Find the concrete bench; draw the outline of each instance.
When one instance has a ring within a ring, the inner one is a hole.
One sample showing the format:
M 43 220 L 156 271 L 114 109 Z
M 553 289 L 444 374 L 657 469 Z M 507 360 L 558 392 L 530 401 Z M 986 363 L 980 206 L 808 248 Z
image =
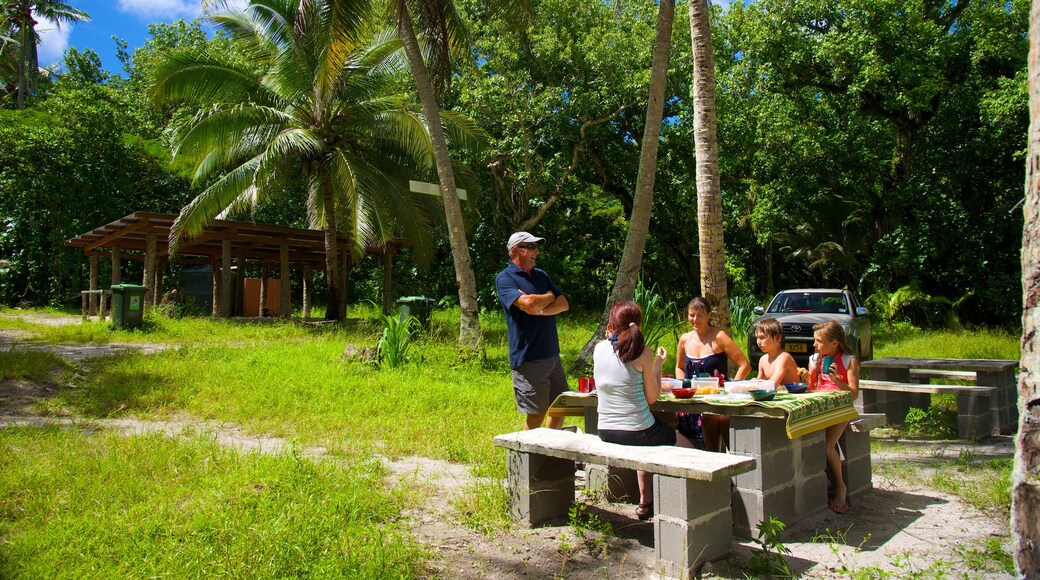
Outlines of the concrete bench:
M 869 403 L 883 405 L 889 422 L 893 424 L 900 424 L 905 420 L 906 414 L 911 406 L 925 406 L 927 401 L 912 400 L 909 396 L 900 397 L 900 394 L 910 395 L 953 394 L 957 395 L 958 431 L 961 436 L 970 439 L 977 439 L 990 433 L 992 424 L 992 411 L 989 399 L 996 394 L 997 388 L 992 386 L 939 385 L 863 379 L 859 381 L 860 391 L 872 391 L 882 393 L 895 393 L 897 396 L 889 396 Z M 876 410 L 870 407 L 866 397 L 863 397 L 863 410 Z
M 603 442 L 595 435 L 541 428 L 495 436 L 494 445 L 507 448 L 507 459 L 510 505 L 513 515 L 530 526 L 566 516 L 575 499 L 574 461 L 650 472 L 654 473 L 654 525 L 655 551 L 659 562 L 669 577 L 689 577 L 702 563 L 725 556 L 729 552 L 732 539 L 731 477 L 755 469 L 755 460 L 747 457 L 676 447 L 635 447 Z

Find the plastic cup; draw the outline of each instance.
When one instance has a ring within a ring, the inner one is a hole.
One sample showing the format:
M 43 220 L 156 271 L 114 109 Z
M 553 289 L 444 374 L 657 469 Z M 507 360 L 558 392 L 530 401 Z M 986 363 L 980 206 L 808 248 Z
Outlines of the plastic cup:
M 592 388 L 592 379 L 588 377 L 580 377 L 578 380 L 578 391 L 581 393 L 587 393 L 591 392 Z
M 823 356 L 822 370 L 823 374 L 829 374 L 831 365 L 834 363 L 834 358 L 831 356 Z

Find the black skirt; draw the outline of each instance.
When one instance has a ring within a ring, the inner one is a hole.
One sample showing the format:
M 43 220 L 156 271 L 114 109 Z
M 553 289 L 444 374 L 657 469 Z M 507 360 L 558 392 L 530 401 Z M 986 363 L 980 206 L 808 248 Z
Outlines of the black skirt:
M 671 428 L 655 417 L 655 423 L 649 428 L 639 431 L 611 430 L 600 430 L 598 434 L 601 440 L 606 442 L 632 446 L 670 446 L 676 444 L 676 432 Z

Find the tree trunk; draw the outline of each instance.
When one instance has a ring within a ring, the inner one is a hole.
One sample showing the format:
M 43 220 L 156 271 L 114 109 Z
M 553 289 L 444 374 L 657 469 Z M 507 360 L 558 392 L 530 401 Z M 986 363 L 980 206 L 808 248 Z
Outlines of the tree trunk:
M 656 35 L 654 47 L 649 96 L 634 199 L 625 246 L 614 285 L 595 332 L 584 346 L 574 364 L 575 368 L 586 367 L 596 345 L 603 338 L 611 306 L 619 301 L 632 299 L 638 280 L 651 217 L 657 157 L 662 121 L 670 51 L 670 42 L 674 18 L 674 0 L 660 0 Z
M 16 97 L 16 109 L 24 109 L 25 97 L 30 88 L 30 76 L 34 71 L 29 68 L 29 51 L 35 48 L 35 43 L 30 44 L 30 40 L 35 40 L 34 20 L 32 19 L 30 6 L 28 2 L 20 2 L 16 12 L 15 21 L 19 27 L 18 70 Z
M 342 320 L 345 309 L 341 309 L 337 254 L 338 250 L 337 237 L 337 230 L 334 199 L 326 186 L 327 176 L 323 176 L 323 200 L 325 220 L 325 228 L 324 232 L 327 294 L 327 308 L 325 320 Z
M 456 187 L 446 141 L 440 121 L 439 107 L 432 82 L 423 59 L 406 3 L 400 0 L 397 5 L 399 32 L 427 121 L 433 147 L 449 239 L 454 261 L 461 313 L 459 342 L 464 347 L 476 350 L 480 347 L 481 333 L 478 312 L 476 283 L 468 248 L 461 207 L 457 196 Z
M 1011 525 L 1014 543 L 1014 555 L 1019 577 L 1033 579 L 1040 578 L 1040 383 L 1040 269 L 1040 0 L 1033 0 L 1031 5 L 1029 35 L 1030 43 L 1028 66 L 1030 117 L 1025 192 L 1023 244 L 1022 250 L 1023 302 L 1021 365 L 1018 403 L 1019 421 L 1012 481 L 1012 502 Z
M 714 306 L 715 324 L 730 334 L 730 314 L 726 275 L 720 181 L 716 134 L 715 85 L 709 11 L 706 0 L 690 0 L 689 5 L 693 61 L 694 136 L 695 140 L 697 193 L 701 292 Z

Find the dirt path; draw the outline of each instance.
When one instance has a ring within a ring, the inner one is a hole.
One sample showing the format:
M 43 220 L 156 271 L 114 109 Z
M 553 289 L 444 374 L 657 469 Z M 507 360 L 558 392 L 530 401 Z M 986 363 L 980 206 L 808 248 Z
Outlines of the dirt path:
M 1014 447 L 1008 438 L 981 445 L 962 443 L 924 443 L 875 454 L 874 492 L 853 499 L 852 507 L 844 516 L 827 512 L 789 525 L 782 542 L 791 552 L 785 559 L 793 572 L 803 578 L 847 578 L 858 573 L 883 570 L 898 578 L 929 571 L 927 577 L 1012 578 L 1002 573 L 971 570 L 963 550 L 982 550 L 985 540 L 1008 536 L 1007 514 L 983 514 L 954 497 L 920 484 L 928 477 L 915 477 L 913 481 L 881 475 L 886 465 L 913 465 L 919 474 L 927 476 L 936 461 L 968 452 L 978 458 L 1012 456 Z M 432 576 L 470 579 L 571 578 L 656 578 L 652 523 L 634 520 L 631 505 L 589 503 L 588 512 L 611 525 L 616 537 L 606 542 L 584 542 L 578 531 L 567 524 L 530 529 L 515 528 L 488 536 L 462 526 L 453 502 L 475 481 L 467 466 L 421 457 L 386 460 L 392 485 L 407 485 L 421 491 L 426 502 L 405 513 L 418 539 L 428 545 L 436 556 L 429 569 Z M 290 444 L 281 438 L 246 433 L 234 424 L 198 421 L 188 418 L 171 421 L 147 421 L 130 418 L 97 420 L 33 416 L 30 405 L 40 398 L 51 396 L 59 386 L 0 380 L 0 427 L 15 425 L 55 425 L 84 430 L 112 429 L 127 435 L 158 432 L 174 437 L 209 433 L 223 445 L 244 451 L 280 453 Z M 730 558 L 705 565 L 704 578 L 744 578 L 748 576 L 747 563 L 756 551 L 753 542 L 734 542 Z M 75 361 L 141 345 L 50 347 L 36 346 Z M 0 351 L 26 347 L 11 330 L 0 333 Z M 324 448 L 310 447 L 298 451 L 313 458 L 325 456 Z

